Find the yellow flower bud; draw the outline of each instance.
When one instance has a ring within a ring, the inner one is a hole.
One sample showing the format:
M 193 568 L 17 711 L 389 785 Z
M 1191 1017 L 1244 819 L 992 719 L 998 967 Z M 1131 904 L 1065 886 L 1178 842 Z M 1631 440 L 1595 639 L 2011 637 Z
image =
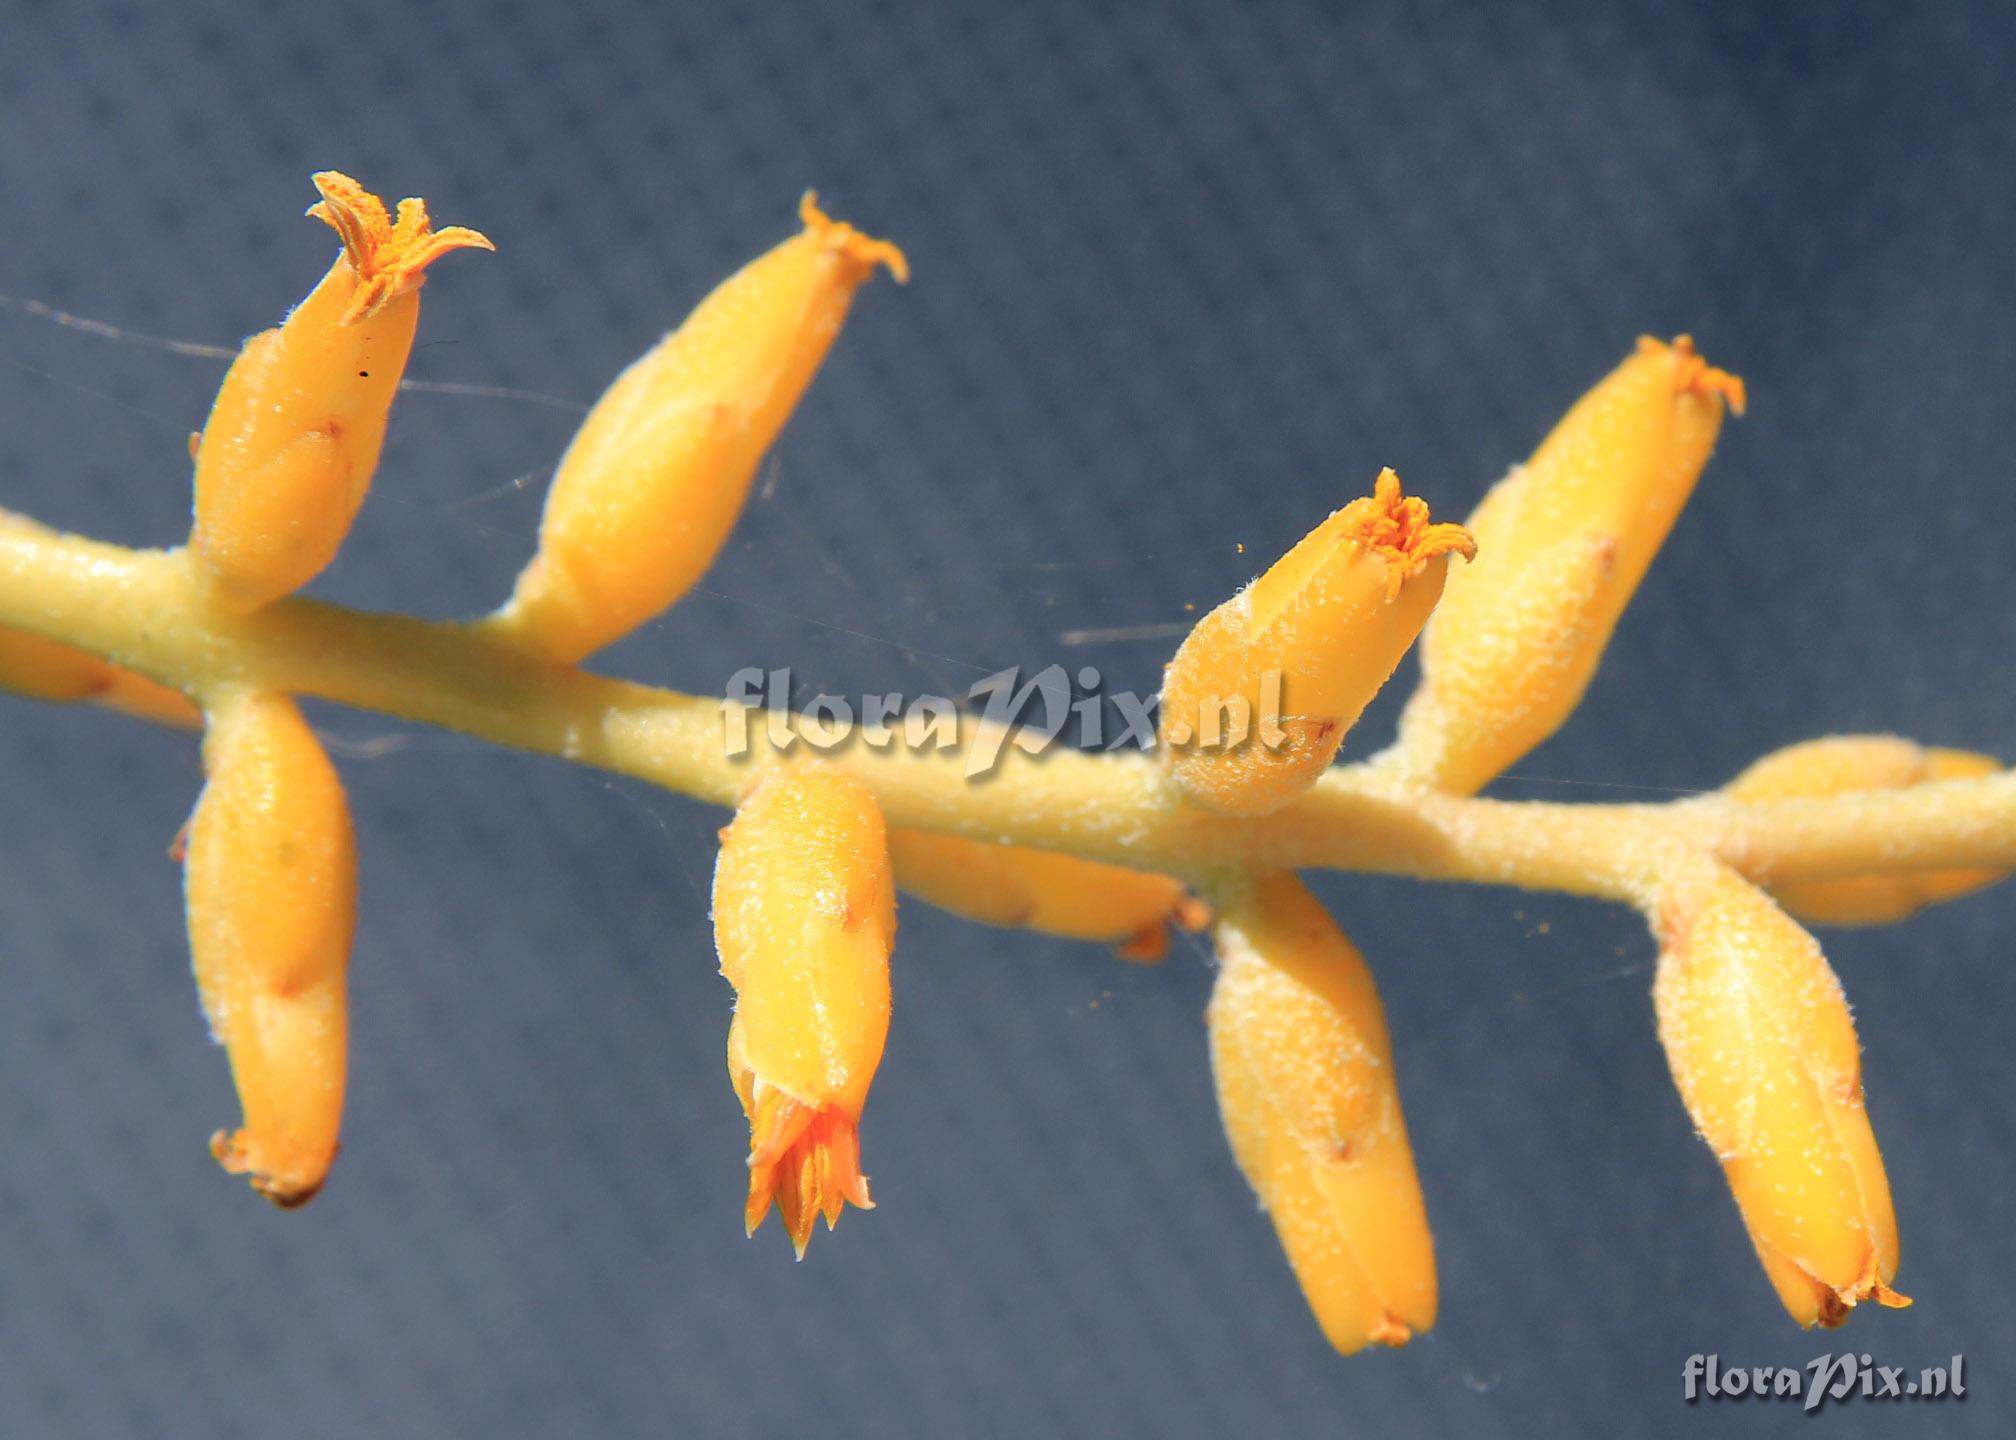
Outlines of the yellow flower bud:
M 1277 809 L 1309 788 L 1331 762 L 1351 725 L 1397 666 L 1442 594 L 1450 553 L 1473 557 L 1476 547 L 1462 526 L 1429 523 L 1428 507 L 1417 497 L 1403 497 L 1399 478 L 1389 469 L 1380 473 L 1373 496 L 1355 500 L 1329 517 L 1243 592 L 1216 608 L 1193 629 L 1165 671 L 1159 725 L 1167 772 L 1188 798 L 1221 814 L 1258 815 Z
M 90 702 L 163 724 L 192 728 L 201 724 L 201 714 L 185 696 L 146 677 L 65 644 L 10 627 L 0 626 L 0 689 L 54 703 Z
M 1383 1011 L 1363 958 L 1294 874 L 1281 873 L 1258 879 L 1247 897 L 1228 905 L 1216 926 L 1221 966 L 1208 1013 L 1213 1068 L 1224 1124 L 1238 1163 L 1269 1214 L 1313 1312 L 1331 1344 L 1347 1355 L 1371 1343 L 1399 1345 L 1433 1325 L 1438 1300 L 1432 1242 L 1400 1104 Z
M 395 225 L 379 198 L 339 172 L 321 172 L 312 178 L 324 199 L 307 212 L 336 228 L 344 248 L 324 278 L 278 327 L 248 339 L 228 372 L 195 449 L 195 521 L 190 546 L 199 564 L 231 602 L 250 608 L 299 589 L 331 563 L 349 529 L 375 474 L 389 411 L 413 345 L 425 268 L 449 250 L 464 247 L 494 248 L 484 236 L 460 226 L 434 231 L 421 199 L 401 200 Z
M 901 281 L 909 273 L 901 250 L 824 215 L 808 193 L 801 205 L 802 232 L 749 264 L 714 290 L 676 331 L 624 371 L 599 399 L 561 460 L 548 495 L 536 555 L 519 577 L 513 599 L 498 618 L 499 627 L 552 658 L 575 662 L 658 615 L 677 601 L 710 565 L 742 509 L 753 476 L 838 334 L 857 289 L 883 264 Z
M 1814 940 L 1759 890 L 1721 866 L 1670 884 L 1660 896 L 1653 922 L 1661 950 L 1654 992 L 1660 1036 L 1687 1112 L 1721 1163 L 1765 1270 L 1786 1308 L 1801 1325 L 1839 1325 L 1853 1306 L 1870 1297 L 1892 1307 L 1910 1303 L 1890 1288 L 1898 1262 L 1898 1239 L 1888 1183 L 1864 1105 L 1858 1041 L 1841 988 Z
M 1927 748 L 1892 736 L 1835 736 L 1789 746 L 1760 759 L 1724 788 L 1730 798 L 1745 801 L 1824 797 L 1989 775 L 2003 768 L 1993 757 L 1966 751 Z M 1901 920 L 1930 904 L 1956 898 L 2004 878 L 2006 871 L 1964 870 L 1904 870 L 1782 882 L 1768 887 L 1785 909 L 1811 923 L 1849 926 L 1886 924 Z
M 1402 715 L 1398 742 L 1384 760 L 1410 778 L 1461 794 L 1479 789 L 1560 728 L 1586 690 L 1619 617 L 1690 494 L 1719 433 L 1726 405 L 1741 414 L 1745 394 L 1741 380 L 1706 365 L 1685 336 L 1668 345 L 1645 337 L 1636 352 L 1577 403 L 1527 462 L 1493 488 L 1467 523 L 1479 548 L 1478 561 L 1453 577 L 1422 642 L 1423 681 Z
M 897 886 L 933 906 L 984 924 L 1028 929 L 1067 938 L 1111 943 L 1122 958 L 1152 963 L 1165 954 L 1169 922 L 1194 933 L 1208 923 L 1208 909 L 1168 877 L 1025 847 L 979 842 L 931 832 L 897 829 L 890 832 L 889 845 Z
M 837 770 L 809 766 L 781 771 L 758 782 L 724 832 L 713 885 L 713 917 L 721 970 L 738 994 L 728 1042 L 729 1075 L 751 1126 L 746 1226 L 752 1233 L 774 1201 L 801 1259 L 818 1213 L 832 1226 L 845 1202 L 871 1208 L 867 1178 L 860 1172 L 858 1129 L 865 1099 L 884 1046 L 890 1009 L 889 958 L 895 931 L 895 903 L 885 826 L 873 796 L 860 782 Z
M 328 757 L 290 698 L 270 692 L 235 696 L 213 707 L 204 744 L 206 783 L 187 831 L 184 879 L 196 983 L 214 1035 L 226 1048 L 245 1117 L 241 1130 L 213 1137 L 212 1152 L 231 1173 L 250 1173 L 252 1187 L 284 1208 L 304 1204 L 320 1189 L 337 1149 L 346 1073 L 347 1019 L 345 980 L 356 909 L 355 839 L 343 790 Z

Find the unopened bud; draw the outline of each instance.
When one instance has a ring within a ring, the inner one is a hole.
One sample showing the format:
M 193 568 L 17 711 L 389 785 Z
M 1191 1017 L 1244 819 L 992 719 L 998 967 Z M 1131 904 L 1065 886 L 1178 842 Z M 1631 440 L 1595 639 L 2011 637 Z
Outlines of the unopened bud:
M 678 329 L 623 372 L 597 402 L 558 465 L 542 517 L 538 553 L 518 578 L 514 596 L 495 622 L 502 630 L 551 658 L 576 662 L 674 605 L 711 564 L 744 505 L 753 476 L 841 329 L 856 290 L 883 264 L 904 280 L 908 268 L 900 249 L 826 217 L 808 193 L 800 207 L 804 230 L 740 270 L 714 290 Z
M 1925 747 L 1893 736 L 1833 736 L 1793 745 L 1761 758 L 1725 787 L 1725 795 L 1741 801 L 1828 797 L 1990 775 L 2003 768 L 1993 757 L 1972 752 Z M 1770 883 L 1767 888 L 1788 911 L 1811 923 L 1847 926 L 1881 925 L 1901 920 L 1930 904 L 1957 898 L 2003 879 L 2006 871 L 1970 870 L 1900 870 Z
M 1653 925 L 1661 948 L 1654 994 L 1660 1036 L 1679 1091 L 1693 1122 L 1720 1162 L 1762 1263 L 1787 1310 L 1802 1325 L 1838 1326 L 1863 1299 L 1897 1307 L 1910 1303 L 1891 1288 L 1898 1261 L 1898 1239 L 1888 1182 L 1865 1108 L 1857 1038 L 1842 990 L 1815 941 L 1763 893 L 1728 869 L 1717 866 L 1670 884 L 1658 899 Z
M 1475 563 L 1453 576 L 1422 641 L 1422 682 L 1403 713 L 1397 742 L 1384 761 L 1408 778 L 1461 794 L 1479 789 L 1556 731 L 1581 699 L 1627 603 L 1684 505 L 1713 447 L 1727 407 L 1742 413 L 1743 382 L 1706 364 L 1684 335 L 1669 345 L 1641 338 L 1636 352 L 1577 403 L 1527 462 L 1493 488 L 1467 523 L 1480 551 Z
M 333 766 L 291 698 L 259 692 L 230 698 L 213 707 L 203 748 L 207 780 L 186 834 L 185 881 L 190 939 L 199 994 L 214 1035 L 226 1048 L 245 1119 L 240 1130 L 213 1138 L 212 1151 L 227 1170 L 250 1175 L 253 1187 L 282 1207 L 303 1204 L 319 1190 L 337 1150 L 346 1074 L 347 1012 L 345 980 L 356 910 L 356 849 L 347 803 Z
M 1343 1354 L 1371 1344 L 1399 1345 L 1433 1325 L 1438 1300 L 1432 1242 L 1399 1099 L 1382 1007 L 1364 959 L 1297 878 L 1285 873 L 1257 879 L 1249 895 L 1228 905 L 1216 926 L 1221 966 L 1208 1013 L 1213 1068 L 1224 1124 L 1237 1161 L 1268 1213 L 1325 1337 Z
M 1208 909 L 1173 878 L 1026 847 L 982 842 L 931 832 L 897 829 L 888 835 L 897 886 L 927 903 L 979 923 L 1028 929 L 1061 937 L 1110 943 L 1124 959 L 1158 961 L 1166 951 L 1169 923 L 1194 932 L 1208 923 Z

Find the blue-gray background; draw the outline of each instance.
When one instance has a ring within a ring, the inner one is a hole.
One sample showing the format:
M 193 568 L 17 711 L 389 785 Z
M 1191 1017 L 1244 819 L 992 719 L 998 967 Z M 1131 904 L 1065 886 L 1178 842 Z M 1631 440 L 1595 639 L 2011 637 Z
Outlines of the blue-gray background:
M 490 232 L 499 255 L 451 257 L 430 286 L 415 378 L 519 388 L 564 402 L 410 394 L 354 539 L 317 594 L 446 617 L 493 604 L 524 557 L 544 477 L 585 400 L 722 275 L 790 230 L 801 189 L 908 248 L 916 282 L 874 285 L 783 443 L 772 478 L 699 594 L 607 657 L 624 674 L 710 691 L 745 663 L 794 666 L 800 691 L 955 689 L 1008 664 L 1088 663 L 1146 693 L 1190 605 L 1209 606 L 1386 464 L 1457 515 L 1643 332 L 1691 331 L 1753 391 L 1585 705 L 1505 793 L 1612 801 L 1715 786 L 1760 752 L 1819 732 L 1876 730 L 2012 753 L 2009 465 L 2016 458 L 2011 14 L 2006 7 L 1365 5 L 842 7 L 352 3 L 284 9 L 3 0 L 0 36 L 0 291 L 155 335 L 225 344 L 274 321 L 328 262 L 306 175 L 333 166 Z M 1381 973 L 1442 1266 L 1443 1323 L 1405 1351 L 1341 1361 L 1326 1351 L 1216 1129 L 1200 1019 L 1211 969 L 1194 944 L 1156 971 L 906 908 L 894 1028 L 864 1136 L 880 1208 L 818 1236 L 801 1267 L 776 1229 L 740 1237 L 743 1126 L 721 1070 L 729 994 L 713 969 L 704 899 L 718 814 L 640 786 L 326 708 L 362 832 L 364 914 L 354 967 L 354 1083 L 336 1180 L 306 1213 L 276 1214 L 214 1168 L 202 1142 L 235 1114 L 226 1067 L 196 1017 L 166 845 L 197 791 L 194 745 L 113 717 L 0 703 L 0 1430 L 20 1436 L 1267 1435 L 1759 1432 L 1800 1422 L 1792 1406 L 1683 1406 L 1686 1357 L 1791 1365 L 1844 1346 L 1913 1368 L 1965 1352 L 1973 1395 L 1936 1416 L 1859 1404 L 1824 1418 L 1828 1433 L 2005 1434 L 2011 1411 L 2010 893 L 1974 898 L 1894 930 L 1827 937 L 1863 1026 L 1870 1105 L 1892 1169 L 1914 1309 L 1807 1336 L 1779 1313 L 1709 1155 L 1690 1133 L 1652 1036 L 1643 924 L 1591 903 L 1350 878 L 1320 886 Z M 185 451 L 221 365 L 53 324 L 0 307 L 0 503 L 126 542 L 172 543 L 187 521 Z M 1162 638 L 1072 645 L 1071 630 L 1165 626 Z M 1361 754 L 1391 730 L 1391 696 L 1351 742 Z

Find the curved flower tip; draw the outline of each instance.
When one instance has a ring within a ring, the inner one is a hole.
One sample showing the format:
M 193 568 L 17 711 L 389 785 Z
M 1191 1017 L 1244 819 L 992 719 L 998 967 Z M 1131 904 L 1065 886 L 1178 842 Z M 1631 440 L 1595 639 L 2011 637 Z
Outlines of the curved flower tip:
M 1770 1255 L 1765 1258 L 1766 1271 L 1790 1312 L 1804 1325 L 1832 1329 L 1842 1327 L 1857 1304 L 1870 1299 L 1887 1308 L 1910 1308 L 1913 1299 L 1896 1291 L 1882 1280 L 1872 1265 L 1854 1285 L 1837 1290 L 1781 1256 Z
M 1397 1347 L 1434 1324 L 1437 1306 L 1433 1245 L 1401 1107 L 1383 1011 L 1365 960 L 1296 877 L 1284 873 L 1258 879 L 1247 893 L 1230 897 L 1217 931 L 1220 966 L 1206 1018 L 1220 1114 L 1236 1161 L 1266 1210 L 1318 1324 L 1335 1349 L 1347 1355 L 1374 1344 Z
M 803 1259 L 817 1216 L 823 1215 L 830 1231 L 846 1202 L 866 1210 L 874 1208 L 866 1177 L 860 1171 L 858 1120 L 835 1106 L 808 1106 L 775 1088 L 753 1080 L 748 1102 L 751 1125 L 750 1180 L 745 1212 L 745 1233 L 753 1234 L 774 1203 L 791 1238 L 797 1258 Z
M 1907 1302 L 1889 1286 L 1898 1266 L 1899 1238 L 1888 1182 L 1864 1103 L 1859 1045 L 1847 1003 L 1816 942 L 1772 901 L 1743 878 L 1720 867 L 1668 881 L 1653 915 L 1661 950 L 1653 993 L 1660 1037 L 1687 1113 L 1719 1161 L 1767 1277 L 1790 1316 L 1801 1326 L 1837 1326 L 1864 1299 L 1895 1307 Z
M 324 171 L 310 177 L 323 198 L 305 212 L 336 229 L 360 283 L 342 318 L 344 324 L 354 324 L 370 316 L 394 297 L 420 286 L 427 268 L 441 256 L 457 248 L 496 249 L 482 233 L 460 225 L 433 230 L 423 199 L 409 198 L 399 201 L 396 220 L 389 216 L 383 201 L 342 172 Z
M 1431 523 L 1428 505 L 1419 496 L 1404 496 L 1399 475 L 1390 467 L 1382 469 L 1376 480 L 1374 494 L 1350 502 L 1341 513 L 1342 534 L 1387 564 L 1387 599 L 1396 599 L 1405 581 L 1433 559 L 1445 553 L 1459 553 L 1466 561 L 1475 559 L 1477 544 L 1467 529 L 1456 523 Z
M 1742 378 L 1708 364 L 1698 352 L 1691 336 L 1683 334 L 1675 337 L 1670 345 L 1651 336 L 1641 336 L 1636 345 L 1641 355 L 1671 352 L 1677 359 L 1674 381 L 1675 391 L 1703 394 L 1720 394 L 1736 415 L 1741 416 L 1746 410 L 1747 390 Z
M 1168 923 L 1187 934 L 1198 934 L 1209 928 L 1213 920 L 1213 911 L 1207 903 L 1186 893 L 1180 896 L 1167 914 L 1150 921 L 1114 944 L 1113 951 L 1117 958 L 1143 964 L 1157 964 L 1166 956 L 1168 945 Z
M 827 249 L 841 254 L 864 270 L 871 270 L 877 264 L 885 265 L 898 284 L 907 283 L 910 274 L 907 259 L 902 250 L 892 242 L 868 236 L 849 223 L 832 220 L 818 205 L 816 191 L 807 190 L 800 201 L 799 216 L 807 231 L 819 237 Z
M 209 1146 L 211 1155 L 228 1174 L 249 1175 L 252 1188 L 279 1209 L 295 1209 L 304 1206 L 318 1195 L 327 1178 L 328 1163 L 268 1165 L 268 1157 L 257 1155 L 246 1130 L 232 1132 L 219 1130 L 213 1134 Z
M 1880 1274 L 1880 1261 L 1872 1256 L 1854 1282 L 1836 1287 L 1759 1236 L 1751 1236 L 1767 1276 L 1791 1317 L 1804 1328 L 1834 1329 L 1843 1326 L 1858 1305 L 1869 1300 L 1887 1308 L 1910 1308 L 1914 1301 L 1891 1287 Z

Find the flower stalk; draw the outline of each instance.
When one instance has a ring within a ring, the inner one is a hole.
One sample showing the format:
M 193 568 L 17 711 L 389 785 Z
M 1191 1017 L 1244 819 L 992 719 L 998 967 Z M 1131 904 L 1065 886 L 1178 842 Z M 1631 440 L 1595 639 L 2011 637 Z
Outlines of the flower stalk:
M 295 597 L 339 547 L 370 481 L 428 263 L 479 235 L 432 228 L 418 200 L 389 216 L 377 199 L 333 171 L 315 178 L 345 251 L 309 298 L 233 364 L 196 451 L 196 525 L 185 548 L 138 551 L 54 532 L 0 510 L 0 686 L 49 700 L 105 702 L 171 725 L 204 719 L 207 781 L 187 835 L 188 919 L 199 992 L 233 1069 L 246 1119 L 214 1152 L 283 1206 L 314 1195 L 337 1149 L 346 1061 L 345 971 L 354 916 L 355 848 L 340 782 L 294 700 L 314 696 L 629 775 L 735 810 L 715 871 L 715 948 L 738 1000 L 727 1038 L 730 1079 L 749 1126 L 747 1226 L 776 1208 L 801 1256 L 817 1216 L 871 1203 L 858 1129 L 888 1028 L 897 887 L 973 919 L 1109 944 L 1140 960 L 1208 918 L 1186 885 L 1219 898 L 1219 978 L 1208 1023 L 1225 1127 L 1327 1335 L 1340 1350 L 1402 1342 L 1435 1319 L 1434 1261 L 1378 1000 L 1363 960 L 1291 871 L 1327 867 L 1603 896 L 1647 912 L 1660 946 L 1656 1017 L 1683 1101 L 1720 1160 L 1770 1279 L 1796 1320 L 1831 1325 L 1868 1299 L 1894 1305 L 1898 1240 L 1845 1002 L 1815 943 L 1781 907 L 1833 922 L 1885 922 L 2016 870 L 2016 776 L 1984 755 L 1843 736 L 1769 756 L 1722 791 L 1660 806 L 1508 803 L 1474 795 L 1570 713 L 1744 388 L 1681 341 L 1648 342 L 1584 398 L 1463 527 L 1436 525 L 1390 472 L 1194 629 L 1167 669 L 1162 756 L 1006 750 L 983 784 L 926 740 L 852 748 L 794 765 L 795 716 L 744 729 L 756 743 L 725 750 L 721 702 L 598 676 L 578 662 L 676 602 L 720 550 L 757 464 L 830 347 L 860 283 L 902 253 L 804 205 L 804 230 L 726 281 L 680 329 L 616 380 L 574 440 L 549 497 L 537 552 L 502 611 L 464 624 L 364 613 Z M 1391 751 L 1356 765 L 1331 765 L 1346 730 L 1422 633 L 1425 675 Z M 1255 752 L 1201 743 L 1204 714 L 1233 700 L 1287 741 Z M 1002 738 L 970 715 L 956 723 L 962 742 Z M 1265 712 L 1267 684 L 1286 689 L 1286 710 Z

